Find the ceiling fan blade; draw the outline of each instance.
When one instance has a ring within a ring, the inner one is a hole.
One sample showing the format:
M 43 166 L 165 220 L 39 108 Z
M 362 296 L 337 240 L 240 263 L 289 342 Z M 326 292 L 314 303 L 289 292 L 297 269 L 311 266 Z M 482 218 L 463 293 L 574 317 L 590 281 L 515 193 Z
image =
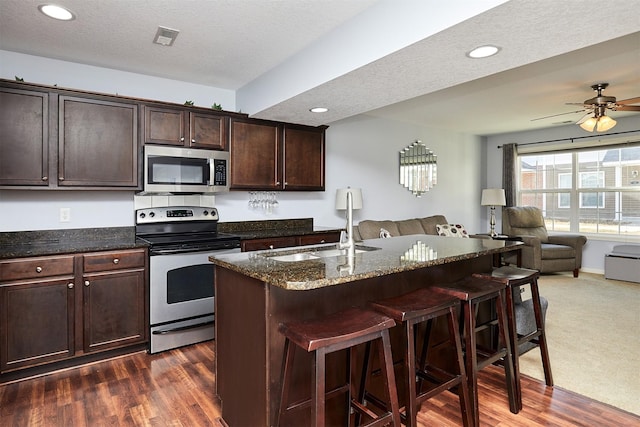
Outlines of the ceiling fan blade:
M 640 106 L 622 105 L 617 105 L 613 108 L 611 108 L 615 111 L 640 111 Z
M 586 108 L 590 105 L 582 103 L 565 103 L 565 105 L 580 105 L 585 107 Z
M 563 115 L 570 114 L 580 113 L 585 111 L 585 109 L 583 109 L 579 110 L 570 112 L 561 113 L 553 115 L 546 116 L 533 119 L 531 119 L 531 121 L 535 121 L 544 119 L 551 118 Z
M 634 98 L 627 99 L 623 100 L 620 100 L 615 103 L 619 104 L 633 104 L 640 103 L 640 97 L 636 97 Z
M 588 112 L 580 119 L 575 123 L 579 125 L 581 124 L 591 117 L 592 117 L 592 112 Z

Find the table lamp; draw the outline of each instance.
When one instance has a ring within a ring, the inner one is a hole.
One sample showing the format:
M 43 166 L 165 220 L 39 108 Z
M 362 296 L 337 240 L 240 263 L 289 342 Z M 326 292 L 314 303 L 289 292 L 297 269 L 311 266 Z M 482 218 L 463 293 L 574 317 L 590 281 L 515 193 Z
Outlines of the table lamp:
M 506 202 L 505 193 L 503 189 L 497 188 L 490 188 L 488 189 L 483 189 L 482 193 L 481 202 L 481 206 L 490 206 L 490 236 L 495 238 L 498 234 L 495 230 L 495 206 L 506 206 Z

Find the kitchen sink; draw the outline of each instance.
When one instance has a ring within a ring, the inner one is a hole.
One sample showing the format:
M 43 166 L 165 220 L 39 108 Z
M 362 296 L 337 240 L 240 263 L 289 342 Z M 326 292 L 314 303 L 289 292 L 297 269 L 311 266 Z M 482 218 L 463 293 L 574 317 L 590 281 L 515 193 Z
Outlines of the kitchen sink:
M 320 250 L 312 252 L 312 254 L 322 258 L 347 255 L 347 249 L 341 249 L 334 248 L 328 249 Z M 367 252 L 380 249 L 381 248 L 362 246 L 356 246 L 355 253 L 360 253 Z
M 347 255 L 347 249 L 339 249 L 334 246 L 327 246 L 315 249 L 314 251 L 305 250 L 301 252 L 288 253 L 281 255 L 273 255 L 269 254 L 265 256 L 272 260 L 282 262 L 297 262 L 321 259 L 330 257 L 343 256 Z M 378 250 L 381 248 L 366 246 L 356 246 L 355 253 L 360 253 Z
M 291 254 L 275 256 L 270 256 L 269 259 L 277 261 L 286 262 L 295 262 L 311 260 L 320 258 L 320 256 L 307 252 L 300 252 Z
M 311 253 L 321 258 L 326 258 L 334 256 L 338 256 L 347 255 L 347 249 L 339 249 L 335 247 L 331 247 L 324 249 L 320 249 Z M 372 246 L 356 246 L 355 253 L 359 254 L 365 252 L 376 251 L 380 249 Z

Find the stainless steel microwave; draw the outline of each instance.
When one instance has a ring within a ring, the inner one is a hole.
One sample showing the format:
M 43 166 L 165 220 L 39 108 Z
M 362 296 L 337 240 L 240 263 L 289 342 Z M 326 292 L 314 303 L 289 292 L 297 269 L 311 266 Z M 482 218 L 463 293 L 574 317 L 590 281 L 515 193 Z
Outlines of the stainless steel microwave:
M 229 191 L 229 152 L 175 147 L 144 145 L 144 191 L 148 193 L 212 193 Z

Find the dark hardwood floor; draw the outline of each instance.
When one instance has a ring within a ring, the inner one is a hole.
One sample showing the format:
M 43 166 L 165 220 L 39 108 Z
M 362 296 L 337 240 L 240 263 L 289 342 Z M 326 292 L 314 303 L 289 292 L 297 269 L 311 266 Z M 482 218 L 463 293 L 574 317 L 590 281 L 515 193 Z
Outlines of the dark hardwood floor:
M 0 427 L 47 426 L 92 426 L 223 426 L 219 419 L 220 407 L 214 395 L 215 371 L 214 342 L 208 342 L 153 355 L 139 353 L 0 386 Z M 547 388 L 542 382 L 526 377 L 522 378 L 524 408 L 517 416 L 509 412 L 501 368 L 491 367 L 480 372 L 479 387 L 480 413 L 481 426 L 640 426 L 640 417 L 558 388 Z M 420 426 L 460 426 L 459 408 L 457 397 L 448 392 L 439 397 L 424 403 L 418 416 Z

